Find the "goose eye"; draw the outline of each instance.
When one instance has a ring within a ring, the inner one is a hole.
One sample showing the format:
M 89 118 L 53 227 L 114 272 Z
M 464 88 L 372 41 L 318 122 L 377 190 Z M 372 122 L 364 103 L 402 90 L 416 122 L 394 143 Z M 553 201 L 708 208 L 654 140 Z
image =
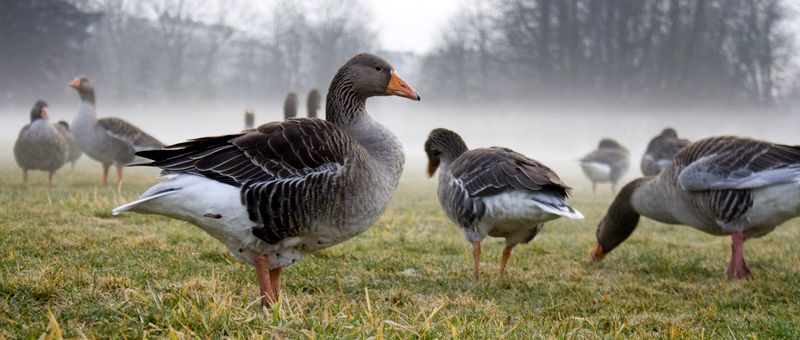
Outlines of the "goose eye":
M 376 71 L 380 72 L 384 69 L 380 66 L 376 66 L 375 69 Z

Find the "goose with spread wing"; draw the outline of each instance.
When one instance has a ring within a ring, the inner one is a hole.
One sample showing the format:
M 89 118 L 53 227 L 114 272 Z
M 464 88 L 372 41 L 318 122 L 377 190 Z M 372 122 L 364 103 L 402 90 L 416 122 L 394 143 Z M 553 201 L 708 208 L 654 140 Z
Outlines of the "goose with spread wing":
M 474 278 L 479 279 L 481 241 L 487 236 L 506 238 L 506 245 L 502 254 L 499 275 L 501 277 L 515 245 L 529 243 L 541 230 L 545 222 L 561 217 L 573 219 L 583 219 L 581 213 L 566 204 L 566 200 L 571 189 L 562 182 L 555 172 L 543 164 L 507 148 L 495 147 L 469 150 L 461 137 L 453 131 L 440 128 L 432 131 L 425 144 L 425 151 L 429 160 L 428 175 L 432 176 L 439 168 L 438 198 L 447 216 L 462 229 L 467 239 L 473 246 Z
M 326 120 L 303 118 L 267 123 L 253 130 L 235 134 L 195 139 L 159 150 L 140 152 L 137 154 L 153 161 L 147 165 L 158 167 L 175 178 L 152 186 L 136 200 L 113 210 L 114 215 L 126 211 L 163 215 L 193 223 L 223 243 L 236 258 L 255 267 L 263 305 L 271 305 L 280 294 L 280 271 L 305 255 L 345 241 L 363 232 L 381 216 L 397 186 L 404 162 L 402 147 L 395 135 L 369 116 L 365 108 L 368 97 L 395 95 L 419 101 L 419 95 L 401 79 L 389 63 L 372 54 L 359 54 L 348 61 L 337 72 L 330 85 L 326 103 Z
M 713 235 L 730 236 L 732 240 L 731 260 L 725 273 L 729 278 L 738 279 L 750 277 L 751 273 L 745 262 L 743 246 L 745 240 L 764 236 L 786 221 L 800 215 L 800 146 L 783 145 L 741 137 L 724 136 L 704 139 L 691 144 L 680 151 L 674 158 L 672 164 L 657 176 L 640 178 L 626 185 L 617 196 L 598 226 L 596 235 L 597 243 L 592 253 L 592 261 L 598 261 L 628 238 L 635 229 L 642 215 L 661 222 L 671 224 L 683 224 Z
M 162 148 L 163 144 L 156 139 L 130 123 L 121 119 L 112 117 L 97 119 L 94 87 L 86 77 L 77 77 L 68 84 L 78 92 L 81 102 L 71 125 L 72 133 L 83 152 L 91 158 L 101 163 L 103 167 L 102 182 L 104 186 L 107 182 L 109 167 L 113 164 L 117 171 L 117 185 L 121 184 L 123 176 L 122 167 L 134 161 L 135 152 Z

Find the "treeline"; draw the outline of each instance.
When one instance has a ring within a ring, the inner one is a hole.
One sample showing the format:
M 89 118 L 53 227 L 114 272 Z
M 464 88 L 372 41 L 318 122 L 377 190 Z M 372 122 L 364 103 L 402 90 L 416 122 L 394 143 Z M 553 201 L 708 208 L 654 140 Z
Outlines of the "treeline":
M 376 33 L 369 26 L 367 9 L 359 0 L 279 1 L 268 7 L 261 2 L 243 2 L 230 0 L 28 0 L 24 1 L 0 0 L 0 56 L 0 98 L 13 103 L 33 97 L 64 97 L 66 82 L 79 73 L 87 75 L 103 87 L 101 96 L 106 100 L 129 101 L 172 99 L 209 99 L 220 98 L 242 100 L 281 98 L 289 91 L 304 92 L 313 87 L 325 88 L 342 61 L 361 51 L 373 49 Z
M 794 50 L 785 27 L 788 12 L 780 0 L 487 0 L 470 2 L 451 21 L 442 34 L 438 47 L 424 59 L 426 87 L 435 90 L 438 96 L 459 100 L 486 100 L 487 96 L 501 98 L 596 100 L 638 100 L 668 103 L 745 103 L 770 106 L 790 89 L 782 79 L 789 62 L 789 56 Z

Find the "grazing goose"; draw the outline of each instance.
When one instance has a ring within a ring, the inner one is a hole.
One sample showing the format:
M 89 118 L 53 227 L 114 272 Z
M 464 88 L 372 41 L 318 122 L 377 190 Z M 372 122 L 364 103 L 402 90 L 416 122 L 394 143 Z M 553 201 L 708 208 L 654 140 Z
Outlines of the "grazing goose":
M 263 304 L 270 305 L 280 294 L 280 271 L 305 255 L 347 240 L 363 232 L 381 216 L 399 181 L 404 160 L 401 144 L 391 132 L 369 116 L 364 106 L 368 97 L 394 95 L 419 101 L 417 93 L 403 81 L 385 60 L 370 54 L 358 54 L 339 69 L 330 85 L 326 103 L 326 120 L 299 118 L 261 125 L 255 130 L 223 136 L 199 138 L 158 150 L 139 152 L 138 155 L 154 160 L 147 165 L 161 168 L 165 174 L 172 174 L 174 178 L 151 187 L 136 200 L 113 210 L 114 215 L 126 211 L 163 215 L 193 223 L 226 245 L 236 259 L 255 266 Z
M 74 169 L 75 164 L 82 154 L 80 147 L 71 132 L 69 128 L 69 124 L 63 120 L 58 122 L 56 126 L 59 131 L 67 142 L 69 151 L 68 154 L 67 161 L 71 163 L 71 169 Z
M 298 95 L 290 91 L 285 99 L 283 108 L 284 112 L 284 119 L 288 119 L 297 117 L 297 113 L 299 104 Z
M 474 277 L 479 278 L 480 243 L 487 235 L 506 238 L 506 246 L 502 254 L 499 277 L 502 276 L 514 246 L 531 241 L 538 233 L 545 222 L 564 216 L 571 219 L 583 219 L 582 214 L 565 203 L 571 189 L 560 180 L 556 173 L 541 163 L 506 148 L 496 147 L 469 150 L 460 136 L 452 131 L 440 128 L 432 131 L 424 146 L 429 160 L 428 175 L 432 176 L 439 167 L 438 198 L 445 212 L 452 221 L 461 227 L 467 239 L 473 245 Z
M 671 128 L 665 128 L 661 133 L 650 141 L 641 162 L 641 167 L 642 173 L 646 176 L 654 176 L 658 174 L 672 163 L 672 158 L 684 147 L 691 143 L 685 139 L 679 139 L 675 130 Z
M 246 106 L 244 117 L 245 115 L 245 121 L 244 126 L 245 124 L 245 129 L 250 129 L 254 128 L 255 117 L 254 116 L 254 110 L 252 107 L 248 106 L 247 108 Z
M 597 244 L 592 254 L 593 261 L 598 261 L 629 237 L 636 227 L 641 215 L 669 224 L 684 224 L 713 235 L 730 235 L 732 239 L 732 252 L 730 264 L 725 273 L 729 278 L 741 279 L 751 276 L 743 255 L 743 242 L 747 239 L 763 236 L 785 221 L 800 215 L 800 146 L 782 145 L 740 137 L 713 137 L 698 141 L 686 147 L 675 156 L 672 164 L 657 176 L 640 178 L 626 185 L 620 192 L 599 224 L 597 231 Z
M 102 184 L 106 185 L 109 167 L 113 164 L 117 171 L 117 185 L 122 184 L 122 166 L 132 162 L 137 151 L 156 149 L 163 147 L 162 143 L 133 125 L 119 118 L 108 118 L 96 119 L 95 95 L 94 89 L 86 77 L 77 77 L 68 84 L 78 91 L 81 101 L 80 105 L 72 123 L 72 132 L 80 147 L 89 157 L 100 162 L 103 167 Z
M 306 106 L 307 108 L 307 112 L 308 118 L 317 118 L 317 113 L 320 107 L 321 99 L 320 93 L 317 89 L 313 89 L 308 93 Z
M 601 182 L 610 182 L 612 187 L 612 196 L 616 191 L 616 184 L 629 168 L 628 150 L 614 140 L 606 138 L 601 140 L 597 149 L 580 160 L 580 164 L 583 171 L 592 183 L 593 194 L 596 194 L 596 183 Z
M 30 113 L 30 122 L 21 129 L 13 149 L 16 162 L 23 171 L 23 182 L 27 183 L 29 170 L 40 170 L 48 172 L 48 185 L 52 185 L 53 174 L 66 163 L 68 152 L 68 144 L 61 134 L 49 121 L 49 110 L 46 102 L 39 100 L 35 104 Z

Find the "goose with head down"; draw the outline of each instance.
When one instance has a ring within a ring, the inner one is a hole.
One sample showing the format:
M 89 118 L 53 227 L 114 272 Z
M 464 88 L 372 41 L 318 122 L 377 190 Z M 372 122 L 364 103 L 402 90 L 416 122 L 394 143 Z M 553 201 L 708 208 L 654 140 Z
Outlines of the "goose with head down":
M 616 184 L 626 172 L 629 166 L 629 154 L 627 149 L 613 139 L 605 138 L 600 141 L 598 148 L 581 159 L 580 164 L 585 175 L 589 178 L 592 183 L 593 194 L 596 194 L 596 184 L 599 182 L 610 182 L 612 189 L 612 196 L 616 191 Z
M 677 132 L 672 128 L 665 128 L 661 133 L 650 141 L 644 154 L 641 163 L 641 171 L 646 176 L 653 176 L 657 175 L 672 163 L 672 158 L 684 147 L 691 143 L 689 140 L 678 138 Z
M 467 239 L 473 246 L 474 278 L 479 279 L 480 242 L 487 236 L 506 238 L 506 246 L 503 250 L 499 273 L 501 278 L 514 246 L 529 242 L 541 231 L 545 222 L 561 217 L 573 219 L 583 219 L 581 213 L 566 204 L 566 200 L 571 189 L 562 182 L 555 172 L 543 164 L 507 148 L 495 147 L 469 150 L 461 137 L 453 131 L 440 128 L 432 131 L 425 144 L 425 150 L 429 160 L 428 173 L 431 177 L 439 168 L 438 198 L 447 216 L 462 229 Z
M 783 222 L 800 215 L 800 146 L 783 145 L 747 138 L 726 136 L 707 138 L 691 144 L 680 151 L 674 158 L 672 164 L 657 176 L 640 178 L 626 185 L 617 196 L 598 226 L 596 235 L 597 243 L 592 253 L 593 262 L 598 261 L 628 238 L 635 229 L 642 215 L 661 222 L 671 224 L 683 224 L 713 235 L 730 236 L 732 240 L 731 260 L 725 274 L 730 278 L 738 279 L 750 277 L 751 273 L 745 262 L 743 250 L 743 244 L 745 240 L 762 236 L 772 231 Z
M 94 87 L 86 77 L 77 77 L 68 84 L 78 92 L 81 102 L 71 125 L 71 130 L 76 140 L 85 154 L 101 163 L 103 167 L 102 182 L 104 186 L 107 182 L 108 170 L 112 164 L 117 168 L 117 185 L 122 183 L 123 174 L 122 167 L 134 161 L 135 152 L 162 148 L 163 144 L 156 139 L 130 123 L 122 119 L 110 117 L 97 119 Z
M 326 103 L 326 120 L 301 118 L 264 124 L 251 131 L 228 135 L 195 139 L 158 150 L 137 153 L 154 161 L 146 165 L 158 167 L 175 178 L 152 186 L 136 200 L 113 210 L 115 214 L 125 211 L 163 215 L 193 223 L 223 243 L 238 260 L 255 266 L 262 300 L 265 306 L 275 302 L 280 294 L 280 271 L 303 256 L 347 240 L 363 232 L 381 216 L 397 186 L 404 162 L 402 147 L 395 135 L 369 116 L 365 107 L 368 97 L 395 95 L 419 101 L 419 95 L 401 79 L 389 63 L 372 54 L 359 54 L 348 61 L 337 72 L 330 85 Z

